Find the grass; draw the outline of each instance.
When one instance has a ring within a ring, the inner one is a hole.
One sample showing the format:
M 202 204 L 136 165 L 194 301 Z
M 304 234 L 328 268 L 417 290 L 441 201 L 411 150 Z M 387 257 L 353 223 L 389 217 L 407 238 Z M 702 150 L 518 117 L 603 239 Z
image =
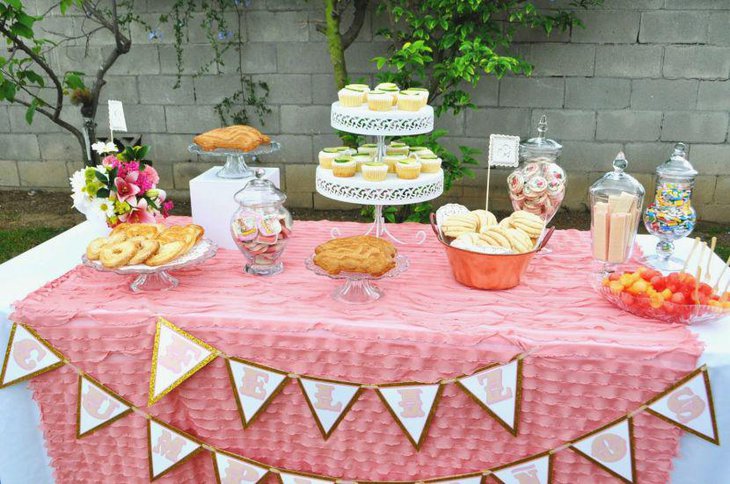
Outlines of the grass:
M 0 264 L 57 235 L 66 230 L 66 228 L 51 228 L 42 227 L 34 228 L 0 229 Z

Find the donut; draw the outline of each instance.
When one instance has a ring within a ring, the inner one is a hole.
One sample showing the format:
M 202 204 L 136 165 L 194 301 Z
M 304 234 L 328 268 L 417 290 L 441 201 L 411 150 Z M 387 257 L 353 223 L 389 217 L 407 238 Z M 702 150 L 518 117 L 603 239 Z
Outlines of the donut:
M 159 248 L 156 254 L 145 260 L 145 264 L 149 266 L 159 266 L 167 263 L 173 260 L 183 252 L 185 248 L 185 243 L 181 241 L 174 241 L 160 244 Z
M 109 243 L 109 239 L 106 237 L 101 237 L 95 239 L 91 241 L 87 247 L 86 251 L 86 255 L 89 260 L 98 260 L 100 255 L 102 248 Z
M 137 251 L 140 243 L 132 241 L 121 241 L 123 242 L 112 243 L 107 245 L 102 248 L 99 255 L 99 259 L 105 268 L 116 268 L 127 264 Z
M 131 265 L 141 264 L 153 255 L 156 254 L 160 246 L 159 242 L 155 240 L 144 240 L 139 243 L 140 247 L 133 257 L 128 261 L 128 264 Z

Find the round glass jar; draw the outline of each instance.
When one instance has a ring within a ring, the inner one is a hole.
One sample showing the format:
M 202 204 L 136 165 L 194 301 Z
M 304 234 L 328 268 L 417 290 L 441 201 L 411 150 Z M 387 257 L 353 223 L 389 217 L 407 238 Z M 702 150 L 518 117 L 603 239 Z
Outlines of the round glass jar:
M 530 139 L 520 145 L 520 165 L 508 177 L 507 181 L 509 194 L 514 211 L 524 210 L 537 215 L 544 219 L 546 223 L 551 220 L 559 208 L 564 198 L 567 182 L 565 172 L 556 162 L 562 150 L 562 145 L 556 141 L 545 137 L 547 130 L 547 120 L 545 114 L 540 118 L 537 128 L 539 136 Z
M 589 188 L 591 215 L 591 230 L 593 257 L 607 266 L 621 264 L 629 260 L 633 250 L 645 194 L 644 187 L 633 177 L 625 172 L 628 162 L 621 151 L 613 161 L 613 171 L 607 173 Z
M 247 262 L 244 268 L 244 272 L 257 275 L 272 275 L 283 271 L 283 264 L 280 259 L 292 232 L 293 219 L 290 213 L 283 205 L 286 200 L 286 195 L 273 185 L 270 181 L 263 178 L 265 173 L 263 169 L 258 169 L 255 174 L 255 178 L 247 183 L 245 187 L 234 195 L 234 199 L 240 206 L 233 215 L 230 224 L 231 232 L 234 242 L 246 258 Z
M 658 166 L 656 172 L 657 178 L 655 196 L 653 201 L 647 208 L 644 215 L 644 223 L 648 232 L 659 239 L 656 248 L 656 254 L 646 258 L 645 262 L 655 268 L 666 271 L 680 270 L 684 261 L 672 256 L 674 249 L 674 241 L 687 236 L 693 231 L 696 221 L 696 213 L 691 203 L 691 198 L 695 180 L 698 173 L 689 162 L 686 155 L 687 147 L 684 143 L 677 143 L 669 160 Z

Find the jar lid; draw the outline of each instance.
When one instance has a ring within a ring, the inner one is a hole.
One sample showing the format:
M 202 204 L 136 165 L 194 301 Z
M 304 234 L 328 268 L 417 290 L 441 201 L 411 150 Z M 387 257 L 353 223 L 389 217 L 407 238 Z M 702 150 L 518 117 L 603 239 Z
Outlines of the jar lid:
M 262 206 L 285 203 L 287 196 L 270 181 L 264 178 L 265 170 L 259 167 L 255 172 L 255 178 L 251 180 L 240 190 L 234 196 L 234 200 L 241 205 L 250 206 Z
M 590 192 L 594 194 L 599 193 L 606 193 L 612 195 L 625 192 L 636 196 L 643 197 L 645 193 L 645 189 L 637 179 L 625 172 L 628 162 L 623 152 L 619 152 L 613 162 L 613 171 L 607 173 L 590 187 Z
M 689 162 L 686 155 L 687 149 L 687 145 L 680 142 L 675 145 L 669 160 L 658 166 L 656 172 L 658 176 L 679 177 L 683 177 L 690 178 L 696 176 L 698 173 Z
M 551 155 L 557 158 L 562 150 L 562 145 L 556 141 L 545 137 L 548 128 L 546 115 L 542 115 L 537 126 L 538 136 L 530 139 L 520 145 L 520 149 L 521 153 L 540 154 Z

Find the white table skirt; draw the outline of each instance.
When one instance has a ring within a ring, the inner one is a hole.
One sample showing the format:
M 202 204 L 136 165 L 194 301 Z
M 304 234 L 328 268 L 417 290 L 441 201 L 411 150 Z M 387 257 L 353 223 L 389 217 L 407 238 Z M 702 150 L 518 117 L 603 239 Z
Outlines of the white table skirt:
M 678 484 L 713 483 L 719 484 L 730 483 L 730 317 L 710 325 L 703 325 L 691 328 L 707 346 L 699 362 L 709 365 L 722 447 L 718 447 L 692 435 L 682 435 L 679 457 L 675 459 L 671 482 Z M 53 483 L 52 471 L 39 425 L 40 413 L 26 382 L 0 390 L 0 484 L 38 484 Z M 82 223 L 0 266 L 0 354 L 4 354 L 10 327 L 9 315 L 12 303 L 68 271 L 78 264 L 80 254 L 84 252 L 86 244 L 93 236 L 94 229 L 87 223 Z M 637 239 L 645 253 L 653 253 L 656 238 L 643 235 Z M 692 239 L 684 239 L 677 244 L 677 254 L 681 257 L 689 253 L 692 243 Z M 712 264 L 714 274 L 719 274 L 724 262 L 714 256 Z

